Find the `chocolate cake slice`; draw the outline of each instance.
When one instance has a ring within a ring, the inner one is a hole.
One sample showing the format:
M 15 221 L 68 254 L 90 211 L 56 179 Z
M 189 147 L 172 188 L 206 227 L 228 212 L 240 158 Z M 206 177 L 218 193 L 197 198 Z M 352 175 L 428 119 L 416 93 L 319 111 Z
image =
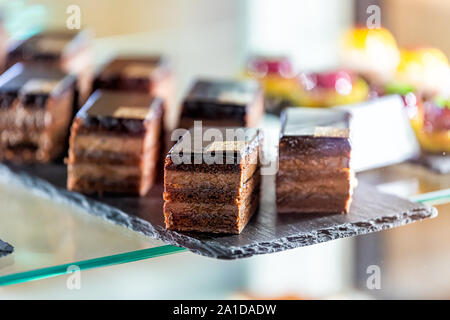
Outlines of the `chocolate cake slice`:
M 162 56 L 157 55 L 153 56 L 120 56 L 115 58 L 102 67 L 96 76 L 93 84 L 94 90 L 99 89 L 105 89 L 117 91 L 124 91 L 146 93 L 164 99 L 164 104 L 166 108 L 164 112 L 166 127 L 170 130 L 175 128 L 177 115 L 173 109 L 174 101 L 174 81 L 172 69 L 168 59 Z
M 67 189 L 89 194 L 95 193 L 100 194 L 107 192 L 145 195 L 153 183 L 157 173 L 157 165 L 160 148 L 160 137 L 162 126 L 163 103 L 161 99 L 144 94 L 104 91 L 97 89 L 77 114 L 71 129 L 68 163 L 68 172 Z
M 220 127 L 257 127 L 260 121 L 264 111 L 263 101 L 264 101 L 262 90 L 257 82 L 252 80 L 240 81 L 208 80 L 198 80 L 193 86 L 184 100 L 182 106 L 182 112 L 179 127 L 188 129 L 193 126 L 195 120 L 201 120 L 203 126 Z
M 279 145 L 279 168 L 276 179 L 276 185 L 277 209 L 279 213 L 309 212 L 324 213 L 347 213 L 349 209 L 354 185 L 354 174 L 350 164 L 351 145 L 350 138 L 350 114 L 346 112 L 326 109 L 302 108 L 286 108 L 282 114 L 282 128 Z
M 91 34 L 87 31 L 49 30 L 37 34 L 17 43 L 10 47 L 7 55 L 6 64 L 8 68 L 18 62 L 37 64 L 60 68 L 65 72 L 77 75 L 77 86 L 79 93 L 79 99 L 81 103 L 85 101 L 90 94 L 93 74 Z
M 15 162 L 49 162 L 59 156 L 64 149 L 73 112 L 75 85 L 75 78 L 66 74 L 58 69 L 35 65 L 26 65 L 18 63 L 9 69 L 0 76 L 0 159 Z
M 186 133 L 170 151 L 165 160 L 164 191 L 164 212 L 166 228 L 172 230 L 239 234 L 255 212 L 259 204 L 260 170 L 259 158 L 262 142 L 262 134 L 258 129 L 240 128 L 204 128 L 200 130 L 193 128 Z

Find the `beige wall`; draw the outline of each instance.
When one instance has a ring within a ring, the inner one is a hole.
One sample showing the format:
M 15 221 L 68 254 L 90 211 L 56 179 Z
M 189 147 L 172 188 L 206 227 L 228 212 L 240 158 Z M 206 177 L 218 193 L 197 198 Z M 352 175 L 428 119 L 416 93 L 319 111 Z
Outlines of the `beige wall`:
M 397 38 L 400 45 L 409 47 L 420 46 L 433 46 L 442 49 L 450 58 L 450 39 L 449 35 L 450 29 L 450 1 L 446 0 L 384 0 L 384 10 L 386 17 L 386 24 L 392 31 Z
M 238 0 L 217 1 L 205 0 L 92 0 L 31 0 L 27 3 L 43 5 L 48 11 L 48 27 L 65 27 L 65 22 L 68 16 L 66 9 L 68 5 L 74 4 L 79 6 L 81 10 L 82 26 L 94 29 L 96 36 L 100 37 L 123 34 L 177 28 L 187 26 L 191 27 L 205 24 L 237 19 L 237 14 L 240 10 L 241 5 Z

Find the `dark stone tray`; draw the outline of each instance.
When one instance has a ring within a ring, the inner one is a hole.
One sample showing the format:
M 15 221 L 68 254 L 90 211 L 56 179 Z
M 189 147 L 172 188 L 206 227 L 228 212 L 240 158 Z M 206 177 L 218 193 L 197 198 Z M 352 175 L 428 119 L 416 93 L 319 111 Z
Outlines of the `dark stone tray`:
M 5 242 L 0 239 L 0 257 L 2 257 L 11 254 L 14 250 L 13 246 L 8 243 Z
M 20 182 L 28 187 L 37 189 L 44 195 L 82 207 L 92 214 L 146 235 L 176 246 L 184 247 L 195 253 L 215 258 L 232 259 L 247 257 L 257 254 L 263 254 L 276 252 L 346 237 L 360 235 L 392 228 L 428 218 L 437 216 L 437 210 L 431 207 L 379 192 L 373 187 L 361 185 L 356 189 L 350 213 L 346 215 L 336 214 L 332 215 L 318 214 L 292 214 L 276 215 L 275 203 L 274 176 L 263 176 L 262 192 L 264 196 L 261 202 L 260 209 L 240 235 L 219 235 L 169 231 L 164 228 L 162 208 L 163 203 L 162 194 L 163 187 L 161 183 L 152 188 L 148 196 L 143 198 L 124 196 L 87 197 L 80 194 L 65 190 L 66 170 L 62 164 L 23 166 L 7 166 L 0 163 L 0 176 L 5 176 Z

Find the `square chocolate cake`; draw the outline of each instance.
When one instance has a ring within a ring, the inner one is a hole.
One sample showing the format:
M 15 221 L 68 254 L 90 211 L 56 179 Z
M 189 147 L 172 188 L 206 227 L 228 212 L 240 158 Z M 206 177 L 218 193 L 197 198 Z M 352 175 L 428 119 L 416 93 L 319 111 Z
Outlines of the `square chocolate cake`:
M 282 127 L 279 145 L 279 168 L 276 178 L 276 185 L 277 209 L 279 213 L 348 213 L 355 180 L 353 171 L 350 164 L 351 147 L 350 134 L 350 114 L 344 111 L 325 109 L 303 108 L 286 108 L 282 114 Z
M 116 91 L 124 91 L 146 93 L 163 99 L 166 109 L 164 113 L 166 126 L 169 130 L 175 128 L 177 115 L 173 108 L 174 100 L 174 80 L 171 66 L 167 58 L 157 55 L 155 56 L 120 56 L 113 59 L 101 68 L 95 77 L 93 85 L 94 89 L 106 89 Z
M 58 69 L 35 65 L 26 65 L 19 63 L 9 69 L 0 76 L 0 159 L 15 162 L 49 162 L 60 156 L 65 147 L 71 121 L 73 114 L 75 83 L 76 79 Z
M 262 90 L 257 82 L 252 80 L 238 81 L 212 80 L 197 80 L 189 92 L 182 103 L 182 109 L 179 127 L 189 129 L 194 125 L 194 121 L 202 121 L 202 126 L 219 127 L 256 127 L 258 126 L 264 112 L 264 99 Z
M 159 157 L 162 124 L 163 100 L 145 94 L 116 92 L 97 90 L 77 114 L 71 129 L 68 163 L 68 172 L 67 189 L 89 194 L 95 193 L 100 194 L 107 192 L 145 195 L 153 184 L 157 173 L 157 165 Z
M 262 144 L 262 134 L 258 129 L 248 128 L 204 128 L 189 130 L 170 151 L 165 160 L 164 177 L 164 212 L 166 228 L 171 230 L 237 234 L 241 232 L 257 209 L 259 204 L 260 174 L 260 155 Z M 216 139 L 210 139 L 213 135 Z
M 65 72 L 77 75 L 77 86 L 79 94 L 79 99 L 81 103 L 85 101 L 90 94 L 93 75 L 92 48 L 91 43 L 91 34 L 87 31 L 50 30 L 39 33 L 14 44 L 9 48 L 6 61 L 7 67 L 11 66 L 18 62 L 38 64 L 61 68 Z

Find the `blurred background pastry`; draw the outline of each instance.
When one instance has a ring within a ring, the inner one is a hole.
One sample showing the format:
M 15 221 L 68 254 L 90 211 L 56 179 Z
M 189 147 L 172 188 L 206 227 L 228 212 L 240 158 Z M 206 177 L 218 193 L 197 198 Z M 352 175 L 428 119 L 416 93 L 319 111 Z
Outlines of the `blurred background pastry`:
M 282 56 L 251 56 L 246 65 L 244 73 L 245 77 L 253 78 L 259 81 L 264 90 L 265 100 L 265 111 L 272 113 L 279 114 L 282 108 L 293 103 L 292 98 L 293 93 L 298 89 L 298 84 L 295 78 L 295 74 L 292 62 L 289 58 Z
M 295 103 L 295 105 L 309 107 L 327 107 L 357 103 L 367 100 L 369 96 L 369 87 L 366 81 L 361 77 L 350 71 L 339 70 L 337 71 L 314 73 L 301 73 L 297 78 L 299 85 L 298 90 L 293 92 L 292 99 Z
M 340 59 L 343 67 L 352 70 L 361 74 L 372 84 L 379 85 L 393 78 L 398 64 L 400 60 L 400 55 L 396 40 L 389 30 L 385 28 L 378 28 L 370 29 L 363 27 L 355 27 L 345 32 L 341 40 L 341 46 Z
M 428 96 L 432 96 L 436 94 L 443 94 L 448 91 L 450 76 L 450 71 L 449 62 L 445 54 L 440 50 L 436 48 L 416 48 L 414 49 L 402 49 L 400 62 L 397 68 L 395 76 L 395 81 L 406 86 L 410 86 L 416 91 L 423 93 Z
M 411 119 L 411 122 L 419 142 L 424 151 L 435 153 L 446 153 L 450 152 L 450 98 L 441 96 L 438 96 L 419 104 L 417 111 Z

